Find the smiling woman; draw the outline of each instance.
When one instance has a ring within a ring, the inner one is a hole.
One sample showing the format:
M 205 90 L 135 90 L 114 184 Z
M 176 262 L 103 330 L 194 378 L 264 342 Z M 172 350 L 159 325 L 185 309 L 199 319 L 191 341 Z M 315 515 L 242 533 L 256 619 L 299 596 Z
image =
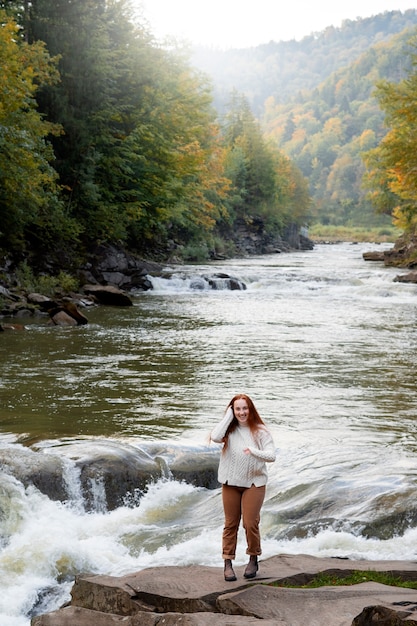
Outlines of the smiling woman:
M 157 38 L 171 36 L 197 44 L 222 48 L 252 47 L 270 42 L 302 38 L 332 25 L 338 27 L 346 19 L 354 20 L 359 16 L 365 18 L 385 11 L 408 10 L 412 3 L 408 0 L 369 0 L 365 3 L 361 0 L 356 0 L 333 3 L 323 0 L 312 3 L 308 0 L 296 0 L 284 6 L 272 0 L 259 0 L 255 3 L 243 3 L 239 0 L 214 0 L 204 3 L 193 0 L 178 0 L 174 3 L 170 0 L 136 0 L 144 9 L 144 14 Z
M 237 538 L 241 517 L 246 534 L 247 552 L 250 558 L 244 573 L 244 578 L 254 578 L 258 570 L 258 556 L 262 553 L 259 528 L 260 512 L 265 497 L 267 478 L 266 463 L 275 461 L 275 446 L 271 435 L 260 416 L 252 400 L 245 394 L 238 394 L 231 399 L 224 417 L 211 434 L 211 440 L 224 444 L 220 459 L 218 477 L 222 487 L 222 497 L 225 520 L 223 533 L 222 548 L 224 563 L 224 577 L 226 581 L 235 581 L 236 577 L 231 563 L 236 557 Z

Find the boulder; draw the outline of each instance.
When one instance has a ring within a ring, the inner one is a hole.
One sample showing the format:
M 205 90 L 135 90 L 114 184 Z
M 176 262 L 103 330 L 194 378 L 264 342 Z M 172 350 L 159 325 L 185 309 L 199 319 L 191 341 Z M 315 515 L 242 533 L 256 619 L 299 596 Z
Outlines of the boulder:
M 27 295 L 27 301 L 32 304 L 38 305 L 41 310 L 47 311 L 56 307 L 57 307 L 57 302 L 46 296 L 39 293 L 34 292 Z
M 365 261 L 384 261 L 385 255 L 384 251 L 371 251 L 369 252 L 364 252 L 362 256 Z
M 407 283 L 417 283 L 417 271 L 413 271 L 403 275 L 398 275 L 394 278 L 394 282 Z
M 404 621 L 407 617 L 411 615 L 410 611 L 404 611 L 398 612 L 383 606 L 370 606 L 364 608 L 362 612 L 352 621 L 352 626 L 371 626 L 375 625 L 386 626 L 396 626 L 417 624 L 417 621 L 413 620 L 408 620 Z
M 86 285 L 82 288 L 85 293 L 95 297 L 98 302 L 105 305 L 118 306 L 132 306 L 133 303 L 129 296 L 120 289 L 112 285 Z
M 54 309 L 50 314 L 50 320 L 52 325 L 59 326 L 77 326 L 77 321 L 71 316 L 62 309 Z
M 68 496 L 63 476 L 63 471 L 62 462 L 59 457 L 51 455 L 45 455 L 37 453 L 28 448 L 17 446 L 0 449 L 0 464 L 2 472 L 10 475 L 16 478 L 22 483 L 24 487 L 34 486 L 41 492 L 47 495 L 51 500 L 60 501 L 64 501 Z
M 417 239 L 417 235 L 405 233 L 397 239 L 394 245 L 390 250 L 386 250 L 384 254 L 384 261 L 385 265 L 389 266 L 406 267 L 410 268 L 415 267 L 416 263 Z
M 87 317 L 80 312 L 74 302 L 70 301 L 65 301 L 62 305 L 54 307 L 48 311 L 50 318 L 52 324 L 59 326 L 73 326 L 84 325 L 88 323 Z

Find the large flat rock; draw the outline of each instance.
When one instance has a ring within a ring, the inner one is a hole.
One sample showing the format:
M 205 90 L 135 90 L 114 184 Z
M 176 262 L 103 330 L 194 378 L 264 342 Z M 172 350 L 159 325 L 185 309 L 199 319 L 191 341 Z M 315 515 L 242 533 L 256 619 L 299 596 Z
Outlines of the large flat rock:
M 339 558 L 319 558 L 306 555 L 279 555 L 260 562 L 260 568 L 257 578 L 247 581 L 243 576 L 244 566 L 236 567 L 237 581 L 225 583 L 222 568 L 195 566 L 150 568 L 121 577 L 105 576 L 78 576 L 72 590 L 72 606 L 49 615 L 34 618 L 32 626 L 82 626 L 89 623 L 104 626 L 122 623 L 126 626 L 154 626 L 164 616 L 164 626 L 179 624 L 183 626 L 217 626 L 250 625 L 261 622 L 267 626 L 349 626 L 365 607 L 380 606 L 395 610 L 400 619 L 417 620 L 417 590 L 388 586 L 370 582 L 349 586 L 333 586 L 314 589 L 272 587 L 273 582 L 290 579 L 296 584 L 305 584 L 313 576 L 321 572 L 331 573 L 335 577 L 358 570 L 384 572 L 417 581 L 417 561 L 370 561 Z M 97 620 L 88 622 L 92 612 L 97 615 Z M 70 616 L 70 611 L 77 611 L 78 617 Z M 122 615 L 125 621 L 118 620 Z
M 403 612 L 406 605 L 417 609 L 417 595 L 416 590 L 391 587 L 371 582 L 351 586 L 323 587 L 315 589 L 287 589 L 261 585 L 256 585 L 245 590 L 227 594 L 218 598 L 218 607 L 221 612 L 236 615 L 247 615 L 261 619 L 278 620 L 278 623 L 287 626 L 351 626 L 354 618 L 360 614 L 365 607 L 378 605 L 393 609 L 395 607 Z M 396 606 L 395 602 L 402 602 Z

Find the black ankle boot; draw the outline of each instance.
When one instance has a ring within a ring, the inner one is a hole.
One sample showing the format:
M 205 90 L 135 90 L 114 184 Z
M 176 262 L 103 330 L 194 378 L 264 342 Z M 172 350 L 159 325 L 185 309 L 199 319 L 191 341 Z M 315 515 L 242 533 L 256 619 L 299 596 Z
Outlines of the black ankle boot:
M 234 571 L 232 565 L 232 561 L 229 559 L 225 559 L 224 562 L 224 577 L 225 581 L 229 582 L 236 581 L 237 579 Z
M 245 578 L 250 579 L 255 577 L 257 573 L 258 569 L 258 560 L 256 555 L 254 556 L 250 556 L 250 560 L 245 569 L 244 576 Z

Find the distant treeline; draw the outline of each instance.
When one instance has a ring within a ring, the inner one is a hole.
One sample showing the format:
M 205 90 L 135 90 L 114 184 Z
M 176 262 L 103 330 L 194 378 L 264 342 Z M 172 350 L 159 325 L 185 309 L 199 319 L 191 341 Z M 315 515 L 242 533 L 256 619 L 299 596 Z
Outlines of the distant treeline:
M 388 130 L 385 121 L 385 109 L 381 107 L 381 99 L 376 97 L 376 85 L 383 80 L 397 84 L 408 76 L 412 69 L 415 46 L 413 38 L 417 25 L 417 10 L 411 9 L 402 13 L 398 11 L 385 12 L 370 18 L 344 21 L 340 28 L 331 27 L 298 41 L 274 42 L 251 49 L 222 51 L 198 50 L 194 58 L 195 64 L 212 76 L 217 107 L 221 111 L 227 101 L 227 92 L 232 86 L 245 95 L 259 119 L 265 135 L 287 155 L 309 181 L 309 187 L 313 202 L 314 219 L 323 224 L 368 227 L 389 224 L 391 211 L 396 202 L 393 198 L 387 203 L 376 202 L 379 211 L 384 204 L 383 215 L 375 214 L 375 193 L 369 193 L 369 176 L 365 177 L 364 155 L 378 145 Z
M 2 255 L 36 264 L 46 257 L 50 263 L 70 268 L 75 259 L 99 242 L 116 242 L 146 257 L 166 257 L 170 253 L 185 259 L 207 258 L 220 253 L 233 253 L 234 224 L 258 222 L 270 234 L 279 234 L 290 224 L 303 224 L 309 220 L 311 204 L 307 182 L 293 162 L 265 138 L 245 96 L 233 91 L 220 121 L 212 104 L 212 94 L 207 77 L 193 67 L 183 49 L 159 46 L 141 18 L 136 16 L 127 0 L 34 0 L 30 2 L 0 1 L 0 63 L 3 73 L 0 91 L 0 248 Z

